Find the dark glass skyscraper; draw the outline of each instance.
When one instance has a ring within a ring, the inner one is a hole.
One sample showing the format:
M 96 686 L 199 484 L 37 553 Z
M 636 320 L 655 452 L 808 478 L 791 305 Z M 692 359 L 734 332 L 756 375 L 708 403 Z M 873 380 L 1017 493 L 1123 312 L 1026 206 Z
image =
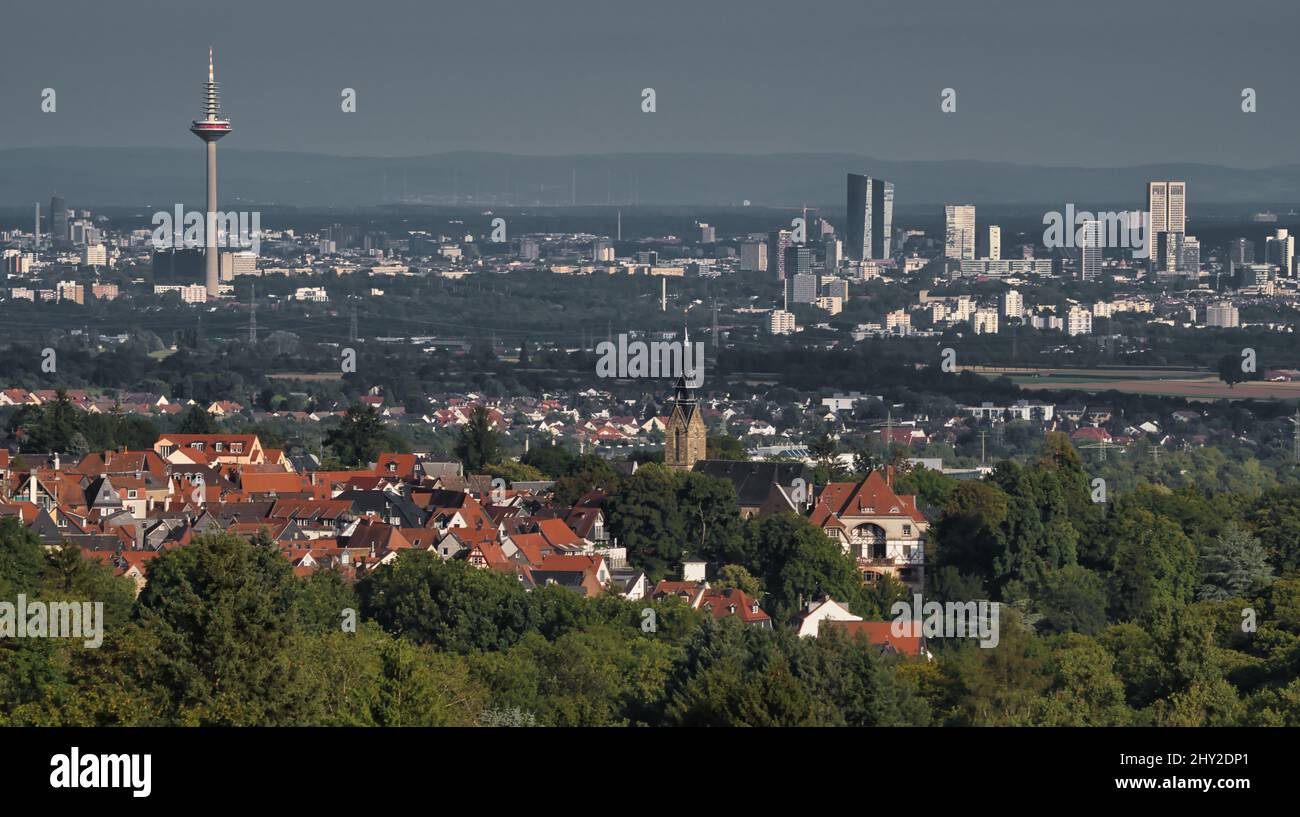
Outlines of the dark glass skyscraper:
M 892 183 L 858 174 L 847 174 L 847 194 L 846 233 L 844 251 L 847 259 L 853 261 L 890 258 L 891 253 L 892 215 L 894 188 Z
M 51 198 L 50 228 L 51 238 L 51 245 L 55 247 L 66 247 L 70 242 L 70 235 L 66 204 L 63 198 L 56 195 Z

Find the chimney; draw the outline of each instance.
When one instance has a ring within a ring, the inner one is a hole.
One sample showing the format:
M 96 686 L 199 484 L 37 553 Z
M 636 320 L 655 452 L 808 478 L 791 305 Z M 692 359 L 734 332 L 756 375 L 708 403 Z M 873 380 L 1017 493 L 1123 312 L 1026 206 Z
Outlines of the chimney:
M 37 500 L 37 475 L 35 470 L 32 470 L 29 475 L 29 498 L 31 503 L 36 504 Z
M 60 458 L 59 454 L 55 451 L 53 459 L 53 468 L 57 473 L 60 469 Z

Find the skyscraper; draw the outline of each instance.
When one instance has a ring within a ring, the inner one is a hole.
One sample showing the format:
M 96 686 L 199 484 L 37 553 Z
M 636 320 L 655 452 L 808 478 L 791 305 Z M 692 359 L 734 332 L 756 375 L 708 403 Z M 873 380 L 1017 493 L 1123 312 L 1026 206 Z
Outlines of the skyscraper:
M 892 215 L 894 188 L 892 183 L 858 174 L 847 174 L 846 238 L 844 250 L 846 258 L 852 261 L 889 259 L 892 248 Z
M 812 251 L 807 245 L 792 245 L 786 248 L 785 263 L 785 276 L 792 279 L 797 275 L 805 275 L 811 272 L 812 266 Z
M 990 225 L 988 228 L 988 260 L 1001 260 L 1001 231 L 999 225 Z
M 65 200 L 61 197 L 56 195 L 51 198 L 50 210 L 50 228 L 51 246 L 57 249 L 67 246 L 70 242 L 70 236 L 67 207 Z
M 204 112 L 201 118 L 193 121 L 190 130 L 206 143 L 206 216 L 204 228 L 205 246 L 205 286 L 208 300 L 216 299 L 219 294 L 219 266 L 216 217 L 217 207 L 216 141 L 231 131 L 231 123 L 221 115 L 218 85 L 215 81 L 212 50 L 210 48 L 208 80 L 205 85 L 204 100 Z
M 1179 269 L 1190 276 L 1199 276 L 1201 269 L 1201 253 L 1199 240 L 1193 236 L 1184 236 L 1181 249 Z
M 792 233 L 788 230 L 780 230 L 769 233 L 768 251 L 767 255 L 769 271 L 774 271 L 778 280 L 785 280 L 787 276 L 786 269 L 786 249 L 791 245 Z
M 1080 279 L 1087 281 L 1093 281 L 1098 279 L 1101 275 L 1104 236 L 1103 223 L 1097 220 L 1089 220 L 1083 222 L 1081 229 L 1080 262 Z
M 945 257 L 957 260 L 975 260 L 975 231 L 976 221 L 974 205 L 946 205 L 945 210 L 946 233 L 945 242 Z
M 1177 270 L 1180 266 L 1182 239 L 1186 229 L 1186 183 L 1181 181 L 1157 181 L 1148 183 L 1148 212 L 1150 216 L 1150 245 L 1153 250 L 1151 261 L 1155 269 Z
M 1279 271 L 1279 277 L 1287 278 L 1292 277 L 1295 251 L 1295 238 L 1289 235 L 1288 229 L 1276 229 L 1274 236 L 1266 238 L 1265 257 L 1265 262 L 1277 266 Z
M 768 266 L 768 251 L 767 244 L 761 240 L 751 240 L 743 242 L 741 246 L 741 271 L 755 271 L 759 272 L 766 271 Z

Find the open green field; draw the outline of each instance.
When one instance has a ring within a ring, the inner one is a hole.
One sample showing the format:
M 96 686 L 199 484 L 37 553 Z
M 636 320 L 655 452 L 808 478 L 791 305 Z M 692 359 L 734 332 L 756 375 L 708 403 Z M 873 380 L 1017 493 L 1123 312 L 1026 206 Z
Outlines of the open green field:
M 1019 387 L 1030 390 L 1075 390 L 1090 393 L 1112 390 L 1127 393 L 1186 398 L 1190 400 L 1213 401 L 1224 399 L 1257 399 L 1290 400 L 1300 399 L 1300 382 L 1256 382 L 1240 383 L 1232 387 L 1225 384 L 1214 374 L 1203 370 L 1135 368 L 1130 369 L 1104 368 L 1083 369 L 963 367 L 991 378 L 1006 376 Z

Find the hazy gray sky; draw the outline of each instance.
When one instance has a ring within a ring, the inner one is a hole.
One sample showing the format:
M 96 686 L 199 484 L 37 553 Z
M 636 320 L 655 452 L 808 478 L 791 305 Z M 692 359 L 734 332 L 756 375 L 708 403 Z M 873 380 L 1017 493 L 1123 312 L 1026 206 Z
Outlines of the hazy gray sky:
M 380 156 L 415 155 L 462 149 L 544 154 L 640 151 L 709 152 L 850 152 L 888 159 L 986 159 L 1040 164 L 1113 165 L 1165 161 L 1199 161 L 1248 167 L 1296 162 L 1300 95 L 1292 78 L 1300 44 L 1300 5 L 1293 0 L 1049 2 L 1045 0 L 822 0 L 810 3 L 762 0 L 469 0 L 452 4 L 416 0 L 314 1 L 43 0 L 6 4 L 0 14 L 0 148 L 34 145 L 190 146 L 189 120 L 198 114 L 208 44 L 216 48 L 218 78 L 235 131 L 222 146 Z M 1240 94 L 1247 85 L 1258 92 L 1258 113 L 1241 114 Z M 47 86 L 57 90 L 57 113 L 40 113 L 40 92 Z M 340 90 L 356 88 L 358 112 L 340 112 Z M 940 113 L 940 91 L 957 89 L 957 113 Z M 657 90 L 657 113 L 640 112 L 641 88 Z

